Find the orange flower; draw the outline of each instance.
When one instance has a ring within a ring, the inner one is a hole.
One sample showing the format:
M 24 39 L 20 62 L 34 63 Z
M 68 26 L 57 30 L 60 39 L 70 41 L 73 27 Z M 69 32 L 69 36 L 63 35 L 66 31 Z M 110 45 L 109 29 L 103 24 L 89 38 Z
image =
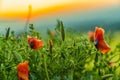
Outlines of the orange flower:
M 28 61 L 23 62 L 25 63 L 19 63 L 17 67 L 18 71 L 18 79 L 21 80 L 28 80 Z
M 41 47 L 44 46 L 44 43 L 40 40 L 34 37 L 27 36 L 28 40 L 28 43 L 29 45 L 32 49 L 37 50 Z
M 94 42 L 94 32 L 89 31 L 88 34 L 89 38 L 91 42 Z
M 110 48 L 104 39 L 104 31 L 105 33 L 104 29 L 96 27 L 95 30 L 94 35 L 94 39 L 96 48 L 100 50 L 103 54 L 106 54 L 109 50 L 110 52 Z

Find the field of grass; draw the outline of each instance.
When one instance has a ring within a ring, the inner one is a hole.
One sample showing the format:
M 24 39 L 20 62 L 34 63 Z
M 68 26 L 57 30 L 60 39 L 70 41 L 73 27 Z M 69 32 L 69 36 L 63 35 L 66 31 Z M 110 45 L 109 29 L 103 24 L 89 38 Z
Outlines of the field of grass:
M 55 34 L 51 33 L 50 29 L 47 32 L 48 35 L 44 38 L 42 38 L 42 36 L 39 31 L 35 30 L 33 25 L 31 24 L 28 31 L 21 34 L 22 35 L 15 36 L 14 31 L 10 31 L 9 27 L 5 35 L 1 35 L 0 38 L 0 80 L 17 80 L 18 78 L 18 74 L 17 65 L 26 61 L 28 61 L 29 68 L 29 80 L 120 80 L 120 50 L 119 33 L 116 32 L 115 34 L 111 33 L 105 33 L 105 38 L 106 42 L 110 45 L 111 49 L 111 51 L 106 54 L 102 54 L 99 50 L 97 50 L 94 44 L 95 43 L 90 42 L 87 33 L 86 34 L 72 31 L 73 30 L 66 30 L 63 24 L 58 22 L 58 24 L 55 29 Z M 27 35 L 31 36 L 36 37 L 44 42 L 44 46 L 42 47 L 38 50 L 31 49 L 29 45 L 28 44 Z

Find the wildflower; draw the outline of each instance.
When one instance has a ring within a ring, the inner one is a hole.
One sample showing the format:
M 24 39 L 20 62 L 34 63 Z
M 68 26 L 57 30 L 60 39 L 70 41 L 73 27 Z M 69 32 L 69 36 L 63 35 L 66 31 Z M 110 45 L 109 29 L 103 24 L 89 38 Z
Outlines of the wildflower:
M 106 54 L 109 50 L 110 52 L 110 47 L 109 46 L 104 39 L 104 31 L 105 33 L 104 29 L 96 27 L 95 30 L 94 35 L 94 39 L 96 48 L 102 52 L 104 54 Z
M 91 42 L 94 42 L 94 32 L 89 31 L 88 34 L 89 38 Z
M 28 61 L 23 62 L 25 63 L 19 63 L 17 67 L 18 71 L 18 79 L 21 80 L 28 80 Z
M 28 40 L 28 43 L 29 45 L 32 49 L 37 50 L 41 47 L 44 46 L 44 43 L 40 40 L 34 37 L 27 36 Z

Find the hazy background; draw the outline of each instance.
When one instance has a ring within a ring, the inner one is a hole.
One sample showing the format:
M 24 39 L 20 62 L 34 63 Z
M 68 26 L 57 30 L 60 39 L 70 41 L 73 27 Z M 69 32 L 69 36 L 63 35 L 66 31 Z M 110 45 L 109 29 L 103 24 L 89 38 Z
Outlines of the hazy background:
M 77 31 L 83 32 L 86 31 L 90 30 L 94 30 L 94 27 L 97 26 L 105 28 L 106 31 L 119 31 L 120 29 L 120 6 L 118 2 L 118 4 L 107 6 L 101 7 L 93 6 L 92 8 L 88 9 L 89 7 L 88 5 L 88 8 L 84 8 L 87 6 L 83 6 L 83 7 L 83 11 L 82 9 L 81 11 L 82 7 L 78 6 L 78 9 L 77 7 L 73 8 L 69 8 L 69 10 L 67 11 L 63 11 L 61 10 L 65 8 L 64 7 L 59 10 L 55 12 L 51 10 L 51 13 L 48 8 L 48 12 L 47 14 L 47 10 L 43 13 L 40 13 L 38 12 L 37 16 L 33 17 L 35 18 L 30 18 L 29 23 L 33 23 L 36 29 L 40 31 L 41 33 L 45 33 L 47 28 L 52 29 L 54 29 L 56 25 L 57 22 L 55 21 L 58 19 L 62 20 L 66 28 L 73 28 Z M 8 7 L 4 4 L 13 4 L 9 2 L 7 2 L 7 0 L 3 1 L 1 0 L 0 4 L 1 9 L 0 20 L 0 33 L 2 34 L 4 33 L 6 28 L 11 27 L 12 30 L 16 31 L 16 33 L 18 33 L 24 31 L 26 24 L 27 19 L 27 15 L 26 16 L 26 18 L 22 19 L 18 16 L 19 17 L 14 17 L 14 15 L 20 15 L 20 16 L 24 13 L 19 14 L 13 12 L 17 11 L 15 12 L 19 11 L 18 13 L 22 12 L 22 8 L 20 12 L 19 9 L 19 7 L 23 5 L 18 6 L 18 9 L 14 9 L 9 10 L 9 5 Z M 8 16 L 8 20 L 7 17 L 3 14 L 9 13 L 6 11 L 10 11 L 9 12 L 11 15 L 13 13 L 12 17 Z M 38 7 L 35 8 L 35 2 L 34 5 L 31 4 L 32 9 L 31 14 L 31 16 L 33 12 L 32 11 Z M 28 4 L 25 5 L 26 12 L 25 14 L 29 14 L 28 13 Z M 43 3 L 47 5 L 49 4 L 50 4 L 48 1 Z M 59 3 L 60 0 L 58 0 L 58 3 L 56 0 L 56 3 L 54 1 L 54 4 L 55 4 Z M 68 0 L 64 3 L 67 3 L 71 1 L 72 0 Z M 53 5 L 53 3 L 52 2 L 51 5 Z M 67 9 L 68 8 L 64 9 L 67 10 Z M 88 4 L 83 4 L 86 5 Z M 94 0 L 90 0 L 92 1 Z M 109 0 L 111 1 L 113 0 Z M 14 5 L 13 7 L 15 7 Z M 24 9 L 23 11 L 25 11 Z M 40 15 L 42 14 L 42 16 Z M 11 0 L 8 0 L 9 1 Z M 37 0 L 36 1 L 37 3 Z M 62 4 L 62 1 L 61 3 Z M 5 5 L 2 5 L 3 4 Z M 40 9 L 41 11 L 41 8 Z M 11 10 L 11 13 L 10 12 Z M 44 14 L 46 15 L 43 15 Z

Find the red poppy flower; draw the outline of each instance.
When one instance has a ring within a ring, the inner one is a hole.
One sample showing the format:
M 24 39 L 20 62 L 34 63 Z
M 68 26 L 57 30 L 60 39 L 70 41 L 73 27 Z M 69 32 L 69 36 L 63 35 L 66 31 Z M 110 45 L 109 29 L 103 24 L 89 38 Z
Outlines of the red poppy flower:
M 27 36 L 28 40 L 28 43 L 29 45 L 32 49 L 37 50 L 41 47 L 44 46 L 44 43 L 40 40 L 34 37 Z
M 28 80 L 28 61 L 23 62 L 25 63 L 19 63 L 17 67 L 18 71 L 18 79 L 21 80 Z
M 110 47 L 109 46 L 104 39 L 104 31 L 105 33 L 104 29 L 96 27 L 95 30 L 94 35 L 94 39 L 96 48 L 100 50 L 103 54 L 106 54 L 109 50 L 110 52 Z

